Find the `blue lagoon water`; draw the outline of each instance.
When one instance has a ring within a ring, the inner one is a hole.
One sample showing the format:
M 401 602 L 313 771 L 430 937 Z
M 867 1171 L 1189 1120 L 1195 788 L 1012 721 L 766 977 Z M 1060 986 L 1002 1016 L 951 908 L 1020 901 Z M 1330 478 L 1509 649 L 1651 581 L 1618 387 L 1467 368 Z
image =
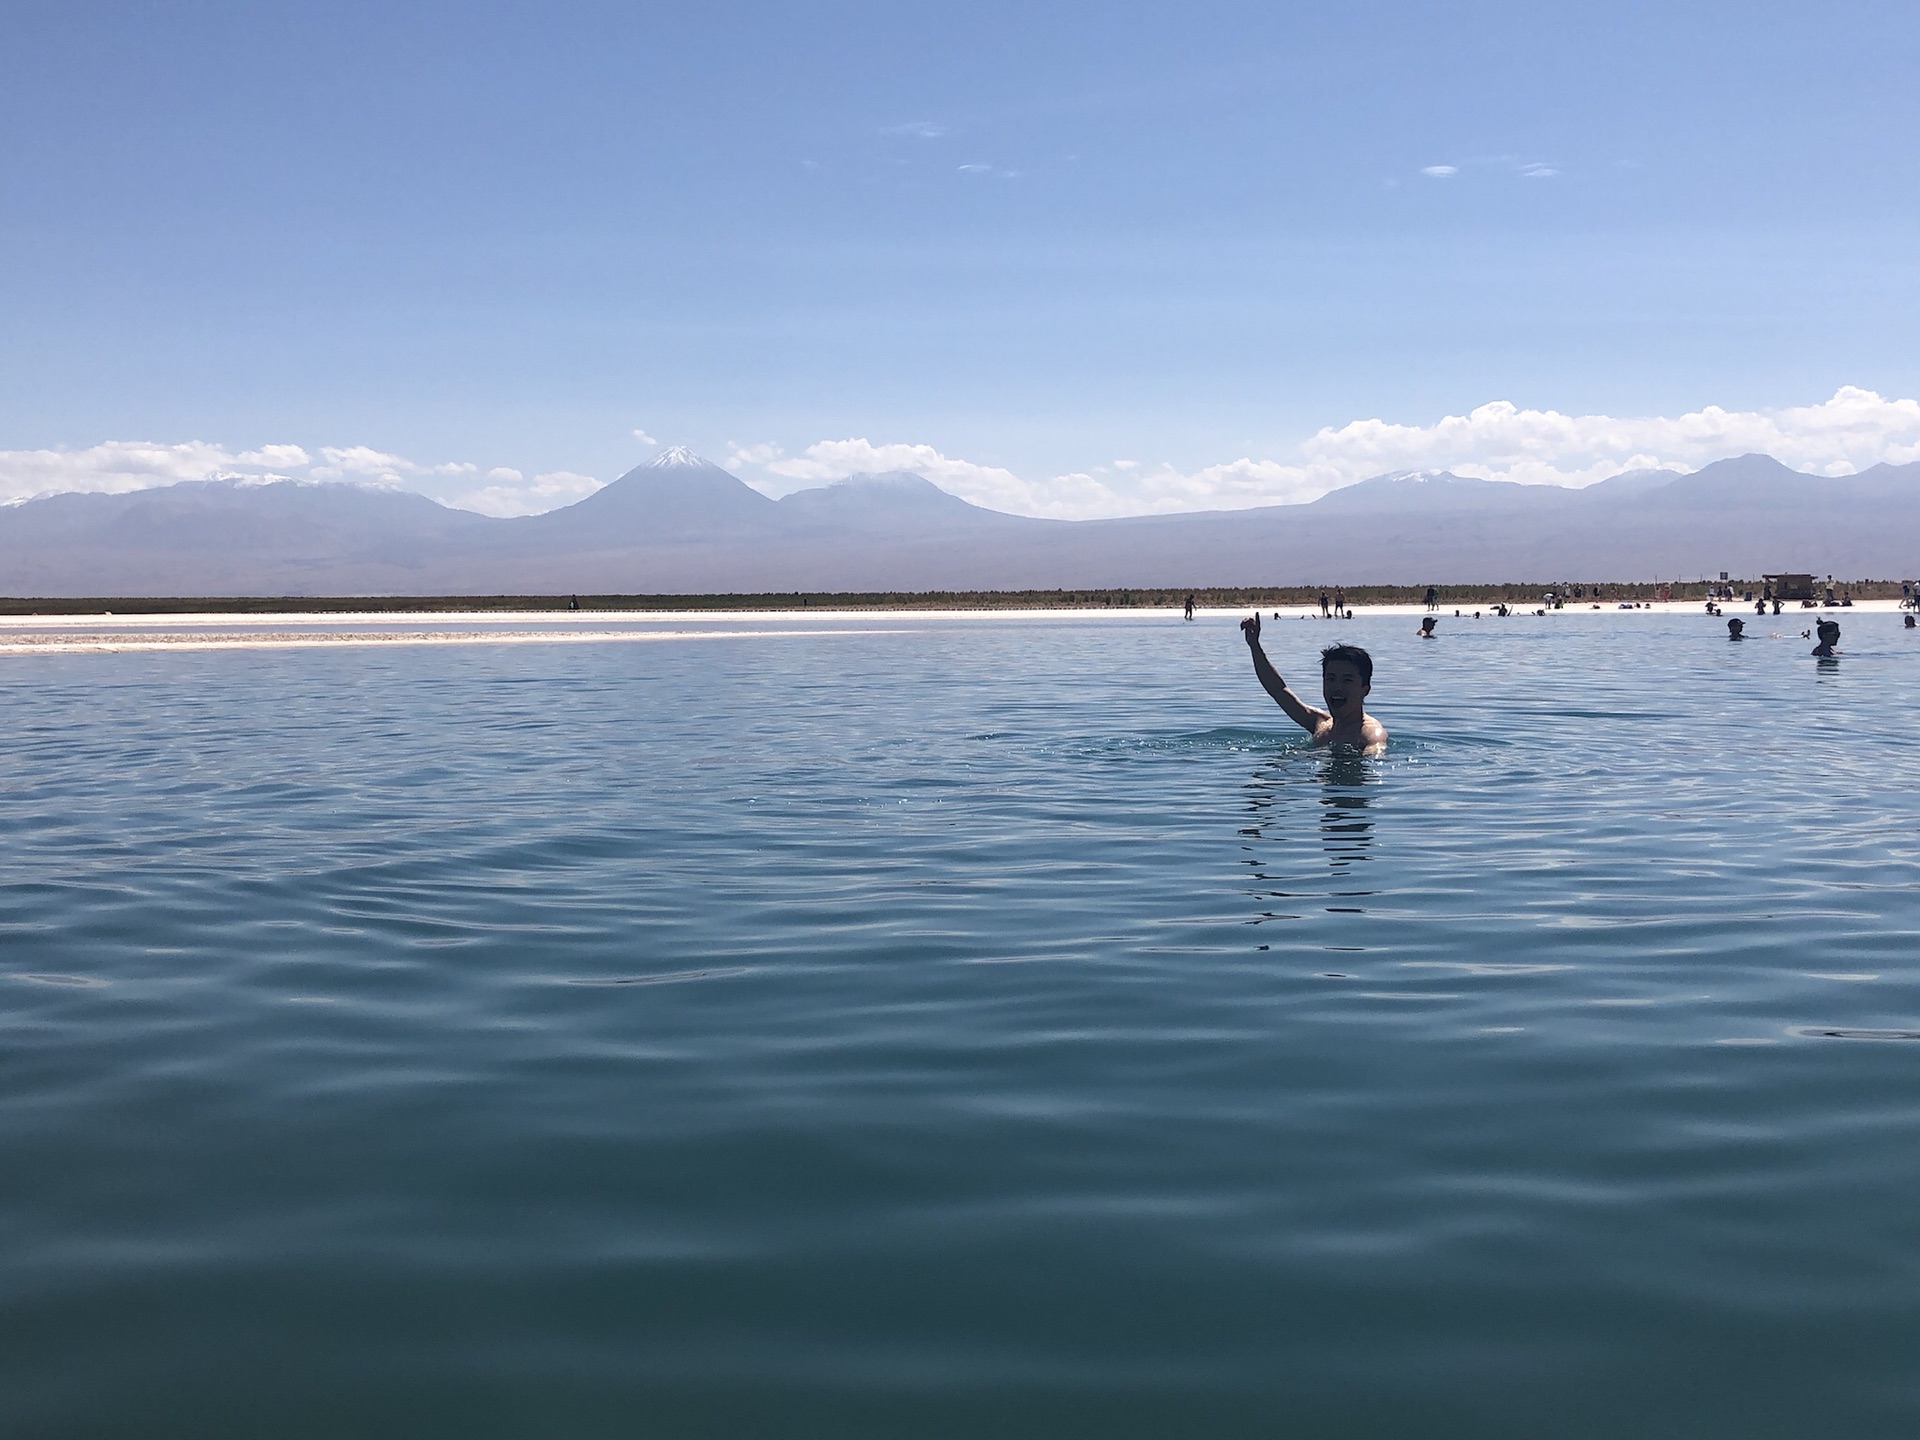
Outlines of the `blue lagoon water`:
M 1231 619 L 1142 616 L 672 621 L 679 638 L 0 656 L 8 764 L 0 820 L 0 1432 L 10 1436 L 1890 1437 L 1920 1434 L 1920 760 L 1920 644 L 1889 615 L 1851 615 L 1844 657 L 1820 666 L 1798 638 L 1730 644 L 1707 616 L 1572 614 L 1443 624 L 1431 644 L 1403 617 L 1269 624 L 1270 652 L 1296 682 L 1332 637 L 1370 645 L 1391 754 L 1371 762 L 1314 753 L 1257 688 Z

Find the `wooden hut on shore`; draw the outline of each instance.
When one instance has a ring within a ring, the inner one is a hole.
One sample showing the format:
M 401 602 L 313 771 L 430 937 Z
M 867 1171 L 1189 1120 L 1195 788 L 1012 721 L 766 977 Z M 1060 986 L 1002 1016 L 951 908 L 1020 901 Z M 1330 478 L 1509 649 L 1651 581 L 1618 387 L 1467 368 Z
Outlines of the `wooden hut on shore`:
M 1783 600 L 1815 600 L 1814 575 L 1798 573 L 1763 574 L 1763 579 L 1772 598 Z

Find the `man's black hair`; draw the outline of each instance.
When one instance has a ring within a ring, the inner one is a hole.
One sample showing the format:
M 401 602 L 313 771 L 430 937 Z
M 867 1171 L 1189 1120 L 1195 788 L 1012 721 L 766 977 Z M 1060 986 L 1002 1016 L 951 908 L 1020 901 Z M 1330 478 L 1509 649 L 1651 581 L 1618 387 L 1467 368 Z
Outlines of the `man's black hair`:
M 1328 664 L 1345 662 L 1353 665 L 1360 673 L 1364 684 L 1370 686 L 1373 663 L 1367 651 L 1360 647 L 1348 644 L 1337 644 L 1323 649 L 1321 656 L 1323 670 Z

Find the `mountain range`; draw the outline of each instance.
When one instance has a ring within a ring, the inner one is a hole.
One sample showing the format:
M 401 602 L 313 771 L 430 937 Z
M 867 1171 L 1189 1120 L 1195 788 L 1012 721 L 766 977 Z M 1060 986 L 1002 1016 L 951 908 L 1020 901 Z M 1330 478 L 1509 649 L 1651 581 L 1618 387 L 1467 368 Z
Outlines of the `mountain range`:
M 1164 587 L 1654 579 L 1787 571 L 1896 579 L 1920 569 L 1920 464 L 1882 465 L 1845 478 L 1803 474 L 1761 454 L 1723 460 L 1692 473 L 1636 470 L 1579 490 L 1426 473 L 1379 476 L 1302 504 L 1106 520 L 1058 521 L 1008 515 L 973 505 L 908 472 L 862 475 L 774 500 L 690 451 L 674 448 L 574 504 L 536 516 L 500 520 L 446 507 L 416 494 L 331 483 L 198 481 L 119 494 L 60 494 L 0 508 L 0 592 L 16 596 L 592 594 Z

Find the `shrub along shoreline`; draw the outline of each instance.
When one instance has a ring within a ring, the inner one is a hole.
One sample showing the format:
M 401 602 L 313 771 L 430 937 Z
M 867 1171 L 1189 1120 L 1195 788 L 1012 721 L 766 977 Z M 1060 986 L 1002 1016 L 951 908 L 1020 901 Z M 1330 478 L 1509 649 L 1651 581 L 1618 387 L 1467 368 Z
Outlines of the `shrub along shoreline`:
M 581 612 L 778 611 L 813 608 L 836 611 L 1180 608 L 1190 593 L 1199 609 L 1318 607 L 1322 588 L 1331 596 L 1340 586 L 1297 586 L 948 591 L 792 592 L 701 594 L 192 597 L 0 597 L 0 616 L 244 614 L 568 612 L 576 601 Z M 1437 586 L 1439 605 L 1447 609 L 1501 603 L 1532 606 L 1550 589 L 1568 597 L 1569 604 L 1653 601 L 1667 589 L 1673 602 L 1704 601 L 1722 581 L 1601 583 L 1523 582 Z M 1422 604 L 1426 586 L 1344 586 L 1344 598 L 1351 607 Z M 1902 598 L 1898 580 L 1835 581 L 1834 590 L 1858 601 Z M 1761 589 L 1758 581 L 1725 581 L 1738 595 Z

